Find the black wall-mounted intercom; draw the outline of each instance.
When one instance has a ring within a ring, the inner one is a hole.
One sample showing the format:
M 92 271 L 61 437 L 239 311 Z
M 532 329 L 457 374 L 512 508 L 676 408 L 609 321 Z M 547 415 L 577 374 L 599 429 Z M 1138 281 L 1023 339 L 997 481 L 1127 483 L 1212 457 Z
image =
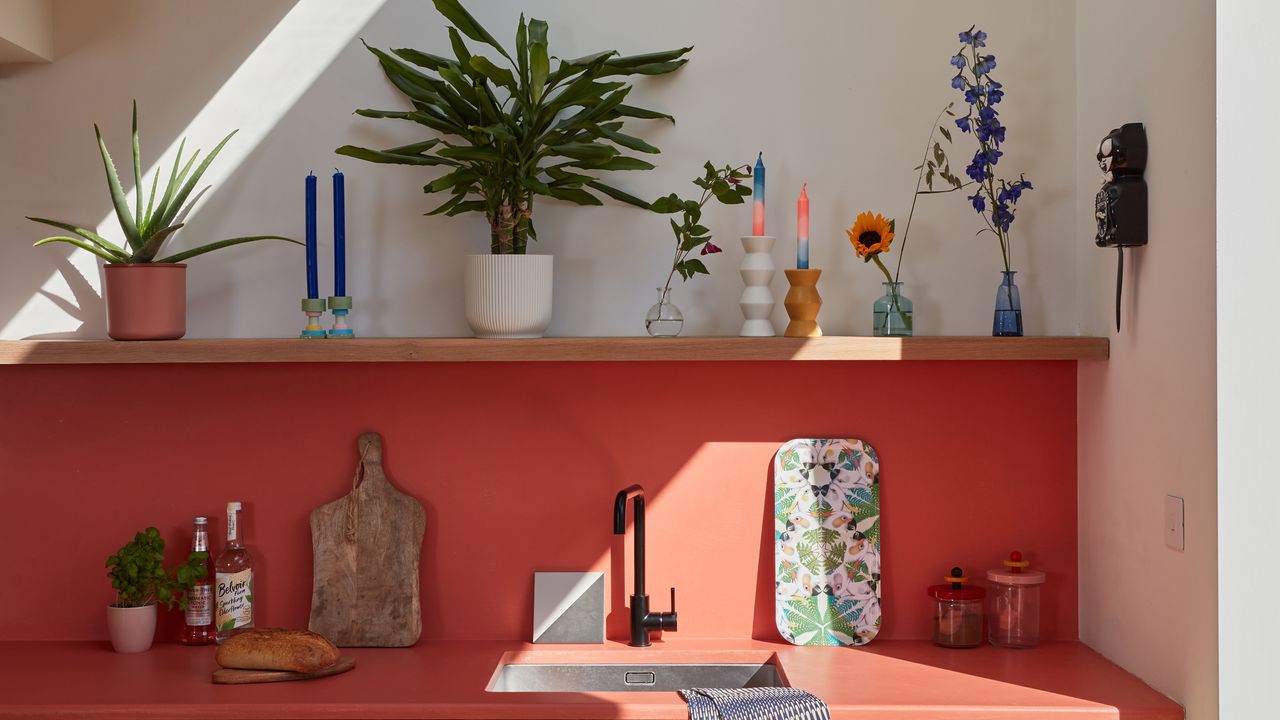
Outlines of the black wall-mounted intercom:
M 1100 142 L 1097 159 L 1103 172 L 1102 185 L 1095 198 L 1095 214 L 1097 226 L 1096 244 L 1100 247 L 1113 247 L 1118 249 L 1118 263 L 1116 287 L 1116 329 L 1120 331 L 1124 256 L 1125 248 L 1146 246 L 1148 239 L 1148 191 L 1143 175 L 1147 163 L 1148 147 L 1145 129 L 1142 123 L 1128 123 L 1112 131 Z

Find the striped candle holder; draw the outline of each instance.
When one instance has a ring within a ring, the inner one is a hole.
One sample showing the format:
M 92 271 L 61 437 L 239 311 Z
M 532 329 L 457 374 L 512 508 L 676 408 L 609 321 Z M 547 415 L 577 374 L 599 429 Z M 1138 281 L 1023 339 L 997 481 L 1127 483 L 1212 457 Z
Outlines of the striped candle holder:
M 320 324 L 320 319 L 326 308 L 326 301 L 321 298 L 304 298 L 301 302 L 301 309 L 307 319 L 304 328 L 301 333 L 300 337 L 306 339 L 325 339 L 327 335 L 325 330 Z
M 347 317 L 352 307 L 352 299 L 348 296 L 329 296 L 328 301 L 328 306 L 333 315 L 333 326 L 328 333 L 328 337 L 332 339 L 354 338 L 354 331 L 347 325 Z

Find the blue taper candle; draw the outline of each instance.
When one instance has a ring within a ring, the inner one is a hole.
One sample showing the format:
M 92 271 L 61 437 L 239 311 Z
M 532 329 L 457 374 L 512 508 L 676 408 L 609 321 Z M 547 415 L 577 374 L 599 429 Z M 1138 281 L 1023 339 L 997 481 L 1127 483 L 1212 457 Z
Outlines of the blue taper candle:
M 765 169 L 762 159 L 762 151 L 758 156 L 753 173 L 753 228 L 752 235 L 757 236 L 763 236 L 765 232 Z
M 305 231 L 305 242 L 307 285 L 307 297 L 313 299 L 319 298 L 317 270 L 317 233 L 316 210 L 316 177 L 310 173 L 305 180 L 305 200 L 306 204 Z
M 335 296 L 346 296 L 345 273 L 345 184 L 343 172 L 335 171 L 333 178 L 334 241 L 335 285 Z

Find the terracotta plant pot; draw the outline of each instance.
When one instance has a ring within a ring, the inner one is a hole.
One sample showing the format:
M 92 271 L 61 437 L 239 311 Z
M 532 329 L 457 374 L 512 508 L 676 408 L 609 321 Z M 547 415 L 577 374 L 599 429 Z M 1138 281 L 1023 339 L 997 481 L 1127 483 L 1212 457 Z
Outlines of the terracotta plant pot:
M 478 338 L 541 338 L 552 318 L 552 299 L 553 255 L 468 255 L 465 260 L 464 285 L 466 319 Z
M 110 640 L 115 651 L 119 653 L 138 653 L 148 651 L 154 639 L 157 617 L 157 606 L 152 604 L 141 607 L 107 607 L 107 618 Z
M 105 295 L 108 313 L 108 335 L 115 340 L 165 340 L 181 338 L 185 333 L 186 307 L 186 263 L 146 263 L 142 264 L 106 264 L 105 269 Z

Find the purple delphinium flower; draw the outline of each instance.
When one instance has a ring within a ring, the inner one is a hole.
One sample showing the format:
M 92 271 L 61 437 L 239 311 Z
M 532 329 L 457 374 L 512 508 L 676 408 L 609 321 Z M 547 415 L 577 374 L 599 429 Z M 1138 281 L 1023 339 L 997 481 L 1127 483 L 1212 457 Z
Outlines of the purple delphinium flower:
M 705 255 L 718 253 L 722 252 L 722 249 L 709 240 L 703 247 L 700 252 L 700 255 Z
M 992 210 L 992 220 L 993 224 L 999 226 L 1003 232 L 1007 232 L 1014 218 L 1013 213 L 1010 208 L 1006 203 L 1000 202 Z
M 976 154 L 974 159 L 966 168 L 966 175 L 974 181 L 980 183 L 986 180 L 987 172 L 986 166 L 981 161 Z
M 963 47 L 948 62 L 960 71 L 951 86 L 961 91 L 970 109 L 966 115 L 954 120 L 956 127 L 965 132 L 973 133 L 980 145 L 965 170 L 966 177 L 978 184 L 977 192 L 967 197 L 975 211 L 988 217 L 991 226 L 1003 237 L 1014 221 L 1015 207 L 1023 192 L 1032 189 L 1031 183 L 1021 176 L 1013 182 L 997 179 L 993 170 L 1004 153 L 1000 148 L 1006 139 L 1006 130 L 994 106 L 1002 102 L 1005 94 L 1001 83 L 991 78 L 989 74 L 997 68 L 996 56 L 979 52 L 978 48 L 986 47 L 987 33 L 972 28 L 958 34 Z
M 998 146 L 1004 143 L 1006 128 L 997 121 L 993 121 L 988 126 L 990 133 L 990 139 Z
M 1004 93 L 1002 90 L 1002 84 L 996 81 L 992 80 L 987 84 L 987 101 L 989 105 L 994 105 L 999 103 L 1003 99 Z

